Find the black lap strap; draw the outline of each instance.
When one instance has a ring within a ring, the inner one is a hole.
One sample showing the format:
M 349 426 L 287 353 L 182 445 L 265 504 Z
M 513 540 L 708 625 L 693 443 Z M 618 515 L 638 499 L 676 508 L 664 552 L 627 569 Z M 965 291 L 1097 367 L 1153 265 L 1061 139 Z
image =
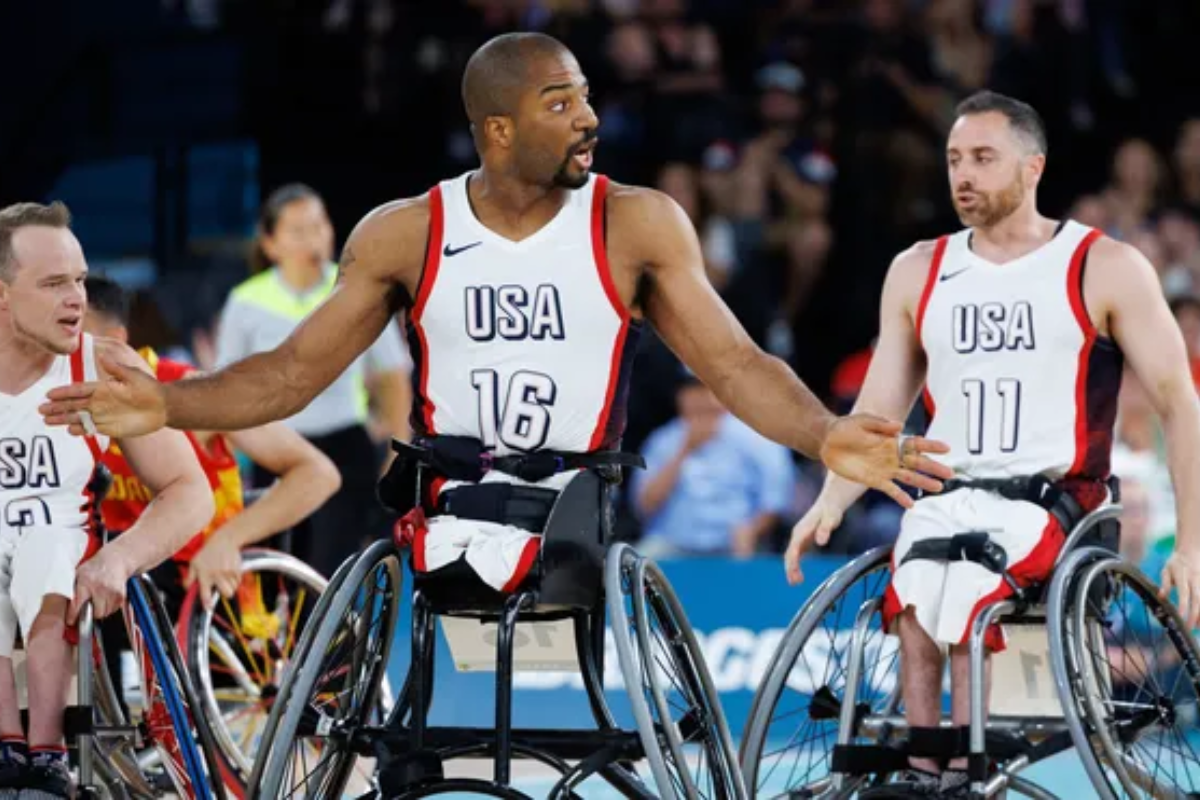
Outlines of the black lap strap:
M 1005 550 L 990 538 L 986 532 L 969 532 L 943 538 L 935 538 L 918 541 L 913 544 L 902 560 L 901 564 L 914 560 L 930 560 L 942 562 L 967 561 L 978 563 L 993 572 L 1004 574 L 1007 564 L 1007 555 Z
M 941 494 L 946 494 L 961 489 L 976 489 L 991 492 L 1010 500 L 1031 502 L 1043 508 L 1058 521 L 1064 533 L 1069 533 L 1085 516 L 1083 509 L 1071 494 L 1044 475 L 1003 478 L 954 479 L 945 482 Z

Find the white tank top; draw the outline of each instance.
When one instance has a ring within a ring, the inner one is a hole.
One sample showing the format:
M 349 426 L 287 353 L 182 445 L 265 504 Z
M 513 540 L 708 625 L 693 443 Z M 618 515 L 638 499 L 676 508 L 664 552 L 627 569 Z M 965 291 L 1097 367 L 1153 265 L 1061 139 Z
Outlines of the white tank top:
M 585 452 L 616 447 L 624 427 L 630 373 L 641 325 L 630 318 L 612 282 L 605 249 L 605 177 L 593 175 L 584 187 L 570 192 L 560 212 L 540 230 L 518 243 L 488 230 L 475 216 L 467 197 L 468 174 L 435 186 L 430 193 L 430 231 L 424 270 L 409 318 L 415 382 L 413 428 L 417 436 L 448 435 L 477 437 L 499 455 L 540 450 Z
M 90 507 L 92 499 L 88 489 L 97 462 L 108 445 L 108 437 L 78 437 L 70 434 L 66 427 L 47 426 L 38 411 L 50 389 L 74 382 L 96 380 L 93 339 L 85 334 L 73 355 L 56 357 L 45 374 L 31 386 L 16 396 L 0 393 L 0 522 L 7 527 L 49 526 L 90 530 Z
M 1041 475 L 1053 478 L 1107 478 L 1123 361 L 1115 342 L 1098 334 L 1085 308 L 1082 289 L 1087 252 L 1101 232 L 1067 220 L 1049 242 L 1020 258 L 998 266 L 972 253 L 969 228 L 938 240 L 917 314 L 917 333 L 928 361 L 925 402 L 932 419 L 927 435 L 949 443 L 952 452 L 941 459 L 965 478 Z

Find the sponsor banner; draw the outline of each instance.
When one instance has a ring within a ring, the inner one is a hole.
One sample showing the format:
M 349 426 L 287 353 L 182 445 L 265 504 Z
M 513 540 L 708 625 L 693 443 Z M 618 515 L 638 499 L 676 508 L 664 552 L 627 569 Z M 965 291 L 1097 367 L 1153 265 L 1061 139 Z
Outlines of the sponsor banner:
M 797 587 L 787 585 L 780 557 L 765 557 L 748 560 L 704 559 L 665 561 L 661 565 L 693 627 L 734 736 L 740 735 L 756 689 L 767 669 L 790 621 L 817 586 L 847 560 L 828 556 L 804 561 L 805 582 Z M 518 727 L 589 728 L 595 724 L 575 661 L 572 625 L 567 622 L 518 627 L 517 660 L 522 665 L 514 680 L 514 722 Z M 443 620 L 439 621 L 431 722 L 436 725 L 491 726 L 494 720 L 496 628 L 471 620 Z M 634 727 L 611 629 L 606 631 L 603 678 L 606 699 L 619 725 Z M 407 599 L 390 658 L 389 673 L 394 691 L 403 685 L 411 655 L 411 617 Z M 798 670 L 791 682 L 808 683 Z

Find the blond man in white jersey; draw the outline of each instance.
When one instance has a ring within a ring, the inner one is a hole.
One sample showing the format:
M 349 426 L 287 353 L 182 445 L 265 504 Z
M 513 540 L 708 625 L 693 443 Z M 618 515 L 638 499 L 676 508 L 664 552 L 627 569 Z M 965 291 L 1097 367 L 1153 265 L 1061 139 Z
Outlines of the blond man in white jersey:
M 63 739 L 63 715 L 70 676 L 72 627 L 83 604 L 90 601 L 98 619 L 121 608 L 127 579 L 167 559 L 213 516 L 213 502 L 207 482 L 184 435 L 173 430 L 119 441 L 142 480 L 155 491 L 155 499 L 137 526 L 102 548 L 92 527 L 96 465 L 109 440 L 101 433 L 76 438 L 46 424 L 36 409 L 53 387 L 97 375 L 97 360 L 142 369 L 140 359 L 128 346 L 84 334 L 86 261 L 64 205 L 21 204 L 0 210 L 0 798 L 71 797 Z M 28 736 L 21 726 L 12 656 L 18 632 L 24 642 L 30 718 Z
M 1193 628 L 1200 619 L 1200 466 L 1200 413 L 1181 334 L 1169 311 L 1153 267 L 1138 251 L 1077 223 L 1047 219 L 1037 211 L 1036 190 L 1046 164 L 1045 133 L 1037 113 L 1025 103 L 985 91 L 962 102 L 945 150 L 953 202 L 965 229 L 935 242 L 920 242 L 895 258 L 883 287 L 879 341 L 855 411 L 902 418 L 925 386 L 925 402 L 933 416 L 928 435 L 949 442 L 951 453 L 942 460 L 957 473 L 945 494 L 921 500 L 906 512 L 892 562 L 893 578 L 885 596 L 884 619 L 900 638 L 904 702 L 910 727 L 929 728 L 939 724 L 943 646 L 950 647 L 954 724 L 969 723 L 967 634 L 981 607 L 1012 592 L 1000 575 L 977 562 L 929 559 L 930 545 L 964 532 L 983 530 L 1006 551 L 1009 572 L 1021 586 L 1046 578 L 1063 543 L 1064 524 L 1032 495 L 1070 497 L 1078 516 L 1104 499 L 1123 358 L 1129 361 L 1164 422 L 1178 515 L 1178 544 L 1161 577 L 1164 591 L 1177 589 L 1181 613 Z M 815 504 L 794 529 L 784 562 L 790 582 L 801 582 L 800 557 L 814 544 L 824 544 L 863 489 L 831 474 Z M 947 791 L 965 785 L 964 760 L 953 761 L 939 781 L 927 776 L 939 770 L 931 759 L 913 759 L 913 783 Z M 993 651 L 1004 646 L 997 630 L 988 640 Z

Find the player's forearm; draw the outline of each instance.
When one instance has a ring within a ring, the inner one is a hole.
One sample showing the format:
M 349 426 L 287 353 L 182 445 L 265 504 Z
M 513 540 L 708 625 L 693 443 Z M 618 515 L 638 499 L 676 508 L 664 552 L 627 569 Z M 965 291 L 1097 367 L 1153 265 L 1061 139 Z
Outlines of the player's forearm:
M 195 374 L 164 386 L 168 426 L 180 430 L 226 431 L 248 429 L 288 417 L 300 410 L 312 399 L 301 383 L 288 373 L 286 356 L 280 350 L 253 355 L 212 373 Z
M 1177 548 L 1200 554 L 1200 492 L 1195 491 L 1200 485 L 1200 402 L 1190 390 L 1186 398 L 1182 397 L 1171 404 L 1169 410 L 1162 414 L 1165 438 L 1168 444 L 1168 465 L 1174 489 L 1177 518 Z
M 746 355 L 742 363 L 712 384 L 711 388 L 728 410 L 763 436 L 788 447 L 813 460 L 819 460 L 821 449 L 829 430 L 836 418 L 782 360 L 756 349 Z
M 250 505 L 219 528 L 214 535 L 223 537 L 239 548 L 254 544 L 300 523 L 323 505 L 341 487 L 341 477 L 336 468 L 326 460 L 301 463 L 285 472 L 276 484 Z
M 117 557 L 125 567 L 126 577 L 149 570 L 173 556 L 193 537 L 208 525 L 215 511 L 212 492 L 202 473 L 196 471 L 195 475 L 179 479 L 165 486 L 147 507 L 136 524 L 105 547 L 112 557 Z

